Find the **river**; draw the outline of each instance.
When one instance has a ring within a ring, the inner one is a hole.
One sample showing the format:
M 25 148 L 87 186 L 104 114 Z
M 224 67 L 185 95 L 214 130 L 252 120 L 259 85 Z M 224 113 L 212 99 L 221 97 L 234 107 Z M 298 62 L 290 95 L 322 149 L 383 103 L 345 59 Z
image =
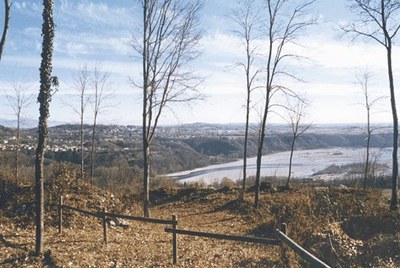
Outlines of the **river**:
M 322 176 L 315 173 L 333 165 L 339 166 L 354 163 L 364 162 L 365 148 L 346 148 L 339 147 L 335 148 L 308 150 L 299 150 L 294 152 L 292 168 L 292 178 L 319 178 Z M 189 183 L 200 182 L 206 184 L 211 184 L 219 181 L 226 177 L 234 181 L 242 180 L 242 173 L 243 159 L 232 162 L 204 167 L 165 175 L 178 180 L 182 183 Z M 290 151 L 288 151 L 265 155 L 262 159 L 261 176 L 268 176 L 287 177 Z M 384 148 L 380 149 L 373 149 L 373 155 L 379 155 L 378 163 L 383 164 L 391 165 L 391 156 L 392 150 L 389 148 Z M 256 157 L 248 158 L 247 171 L 248 176 L 254 176 L 256 172 Z M 325 174 L 323 178 L 333 178 L 329 174 Z

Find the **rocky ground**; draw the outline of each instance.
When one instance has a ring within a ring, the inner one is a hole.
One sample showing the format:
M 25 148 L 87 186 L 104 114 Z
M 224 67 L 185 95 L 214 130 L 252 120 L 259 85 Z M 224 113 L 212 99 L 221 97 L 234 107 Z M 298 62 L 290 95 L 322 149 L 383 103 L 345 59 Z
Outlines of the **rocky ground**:
M 155 218 L 170 219 L 173 214 L 177 215 L 179 228 L 192 230 L 230 234 L 271 237 L 272 229 L 284 222 L 288 223 L 289 234 L 293 239 L 333 267 L 400 267 L 400 218 L 398 213 L 389 212 L 386 198 L 378 191 L 362 191 L 351 189 L 323 188 L 308 188 L 279 192 L 266 188 L 261 197 L 261 208 L 257 210 L 253 209 L 251 203 L 254 197 L 249 193 L 246 197 L 246 202 L 237 202 L 238 192 L 234 187 L 226 187 L 218 190 L 189 188 L 179 189 L 160 189 L 152 193 L 153 205 L 150 215 Z M 17 187 L 9 183 L 0 196 L 0 267 L 172 267 L 172 235 L 164 232 L 164 225 L 160 225 L 130 221 L 127 228 L 117 227 L 109 228 L 107 246 L 102 241 L 102 228 L 100 220 L 69 211 L 65 212 L 63 234 L 57 234 L 57 216 L 55 204 L 59 195 L 63 195 L 65 204 L 96 212 L 103 206 L 109 211 L 133 215 L 142 215 L 139 201 L 127 198 L 120 198 L 84 183 L 68 177 L 61 180 L 56 176 L 46 184 L 47 196 L 45 234 L 45 253 L 38 258 L 32 255 L 35 241 L 33 223 L 34 219 L 31 186 Z M 307 266 L 286 246 L 267 246 L 178 235 L 178 263 L 175 267 L 296 267 Z

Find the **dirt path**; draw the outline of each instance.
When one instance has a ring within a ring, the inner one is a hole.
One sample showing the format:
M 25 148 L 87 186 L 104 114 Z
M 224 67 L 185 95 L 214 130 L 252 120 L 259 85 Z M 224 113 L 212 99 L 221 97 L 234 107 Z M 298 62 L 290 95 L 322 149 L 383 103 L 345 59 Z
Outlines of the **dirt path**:
M 2 229 L 0 240 L 0 266 L 9 267 L 148 267 L 172 267 L 171 256 L 172 252 L 171 235 L 164 232 L 164 226 L 130 221 L 128 229 L 116 228 L 108 228 L 108 245 L 102 244 L 102 230 L 100 221 L 92 218 L 81 225 L 70 228 L 64 228 L 62 236 L 58 234 L 56 228 L 52 227 L 46 229 L 45 247 L 47 251 L 44 257 L 40 259 L 31 256 L 29 252 L 34 248 L 34 229 L 16 229 L 11 222 L 0 221 L 0 225 Z M 187 236 L 178 236 L 178 267 L 278 267 L 281 251 L 280 247 L 254 245 L 246 243 L 233 242 Z M 239 216 L 228 212 L 215 210 L 215 200 L 206 200 L 201 203 L 191 203 L 179 202 L 156 206 L 152 210 L 152 217 L 168 219 L 174 214 L 178 215 L 179 228 L 201 231 L 246 235 L 255 226 L 251 226 Z M 140 208 L 138 207 L 129 212 L 134 215 L 140 215 Z M 85 223 L 91 221 L 92 225 Z

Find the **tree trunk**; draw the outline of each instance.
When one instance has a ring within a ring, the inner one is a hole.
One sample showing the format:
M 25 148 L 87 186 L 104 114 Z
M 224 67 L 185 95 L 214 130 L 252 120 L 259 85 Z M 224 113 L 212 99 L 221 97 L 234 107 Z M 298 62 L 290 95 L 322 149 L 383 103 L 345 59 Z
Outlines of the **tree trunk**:
M 1 60 L 3 52 L 4 46 L 5 46 L 6 38 L 8 32 L 10 13 L 10 6 L 11 8 L 10 0 L 6 0 L 4 1 L 5 5 L 5 13 L 4 26 L 2 35 L 0 43 L 0 60 Z
M 290 187 L 290 182 L 292 170 L 292 161 L 293 157 L 294 149 L 296 138 L 296 134 L 294 134 L 292 138 L 293 138 L 291 144 L 291 148 L 289 160 L 289 167 L 287 180 L 286 184 L 286 188 L 289 189 Z
M 144 217 L 150 217 L 149 204 L 149 193 L 150 171 L 149 155 L 150 151 L 150 146 L 148 136 L 149 136 L 148 129 L 147 121 L 149 116 L 147 110 L 152 108 L 148 106 L 148 91 L 149 83 L 148 79 L 149 71 L 149 61 L 148 57 L 149 55 L 148 48 L 149 50 L 148 29 L 149 25 L 148 24 L 148 1 L 145 0 L 143 6 L 143 46 L 142 57 L 143 79 L 143 97 L 142 130 L 143 161 L 143 211 Z
M 260 170 L 261 162 L 260 149 L 261 149 L 262 152 L 262 148 L 259 148 L 258 148 L 256 164 L 257 168 L 256 170 L 255 187 L 255 194 L 254 207 L 258 209 L 259 207 L 259 199 L 260 181 Z
M 274 67 L 271 66 L 273 61 L 272 59 L 273 55 L 273 44 L 274 44 L 272 31 L 273 25 L 273 20 L 269 26 L 269 40 L 268 55 L 266 71 L 267 76 L 266 79 L 266 86 L 265 91 L 266 89 L 265 103 L 264 110 L 260 130 L 258 143 L 256 165 L 256 175 L 255 196 L 254 207 L 259 209 L 259 196 L 260 186 L 261 166 L 263 149 L 265 136 L 265 130 L 267 118 L 270 106 L 270 100 L 272 88 L 273 76 L 274 70 L 276 66 Z M 269 7 L 270 17 L 271 15 L 271 10 Z M 272 3 L 268 2 L 268 6 Z
M 44 174 L 43 170 L 44 166 L 44 155 L 46 146 L 48 130 L 47 122 L 49 115 L 49 109 L 51 97 L 52 75 L 52 57 L 54 32 L 53 9 L 53 0 L 43 0 L 43 14 L 42 34 L 43 38 L 41 58 L 42 57 L 40 69 L 40 90 L 38 98 L 40 115 L 39 117 L 38 130 L 38 145 L 36 150 L 35 173 L 35 192 L 36 226 L 36 235 L 35 252 L 38 256 L 43 253 L 44 221 L 44 187 L 43 189 Z
M 250 108 L 249 109 L 250 103 L 250 92 L 248 91 L 246 107 L 246 117 L 245 134 L 244 141 L 243 160 L 243 177 L 242 188 L 241 199 L 244 200 L 245 196 L 246 188 L 247 168 L 247 151 L 249 126 L 249 122 Z
M 272 87 L 272 83 L 273 77 L 271 74 L 274 68 L 271 68 L 272 58 L 273 41 L 273 37 L 271 31 L 269 33 L 269 48 L 267 66 L 267 72 L 266 91 L 264 111 L 261 124 L 260 129 L 258 144 L 256 164 L 256 175 L 255 196 L 254 207 L 259 209 L 259 196 L 260 186 L 261 166 L 263 149 L 265 136 L 265 131 L 267 118 L 270 106 L 270 100 Z
M 144 152 L 143 161 L 144 159 L 143 167 L 144 171 L 143 184 L 143 211 L 144 217 L 150 217 L 150 210 L 149 208 L 150 204 L 149 195 L 150 171 L 149 154 L 150 156 L 150 147 L 147 141 L 147 140 L 143 142 L 143 154 Z
M 95 112 L 93 125 L 92 130 L 91 148 L 90 153 L 91 166 L 90 167 L 90 180 L 93 185 L 94 172 L 95 160 L 95 146 L 94 146 L 96 130 L 97 118 L 97 113 Z
M 80 156 L 81 160 L 80 167 L 80 172 L 81 180 L 85 179 L 84 178 L 84 132 L 83 134 L 84 112 L 83 105 L 84 105 L 83 101 L 83 96 L 81 96 L 81 109 L 80 128 L 80 150 L 81 154 Z
M 35 174 L 35 198 L 36 220 L 36 235 L 35 252 L 37 256 L 43 253 L 43 248 L 44 226 L 44 188 L 43 184 L 44 176 L 43 172 L 44 160 L 44 152 L 45 150 L 46 134 L 42 132 L 47 130 L 47 123 L 42 115 L 40 116 L 39 131 L 38 146 L 36 151 Z
M 390 89 L 390 94 L 391 106 L 393 121 L 393 141 L 392 164 L 392 191 L 390 207 L 391 210 L 398 210 L 398 198 L 397 193 L 398 187 L 398 183 L 397 179 L 398 175 L 398 120 L 396 104 L 394 88 L 394 84 L 392 64 L 392 48 L 390 40 L 389 40 L 387 48 L 387 55 L 388 73 Z
M 267 97 L 264 114 L 263 117 L 260 129 L 257 152 L 256 167 L 256 173 L 255 192 L 255 196 L 254 207 L 258 209 L 259 207 L 259 196 L 260 186 L 261 166 L 263 150 L 265 135 L 265 129 L 268 112 L 269 106 L 268 97 L 270 96 L 267 96 Z
M 366 160 L 364 174 L 364 178 L 363 189 L 365 190 L 367 187 L 367 180 L 369 176 L 370 171 L 369 173 L 370 168 L 369 164 L 370 147 L 370 143 L 371 135 L 370 124 L 369 111 L 368 113 L 368 117 L 367 128 L 368 134 L 367 138 L 366 155 Z
M 19 180 L 19 158 L 20 140 L 20 111 L 18 111 L 17 118 L 17 132 L 16 143 L 16 147 L 15 158 L 16 156 L 15 163 L 15 169 L 16 183 L 18 186 Z

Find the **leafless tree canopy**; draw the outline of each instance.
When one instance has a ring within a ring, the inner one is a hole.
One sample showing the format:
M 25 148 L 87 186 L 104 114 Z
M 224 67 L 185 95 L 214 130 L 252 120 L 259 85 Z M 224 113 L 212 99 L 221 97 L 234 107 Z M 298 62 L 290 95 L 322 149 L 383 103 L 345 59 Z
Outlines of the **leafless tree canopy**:
M 5 97 L 6 97 L 10 107 L 12 108 L 14 113 L 16 116 L 21 115 L 21 111 L 32 103 L 33 99 L 33 94 L 29 93 L 31 86 L 30 84 L 22 82 L 18 82 L 12 85 L 12 92 L 8 93 L 9 92 L 5 92 Z
M 372 121 L 371 116 L 373 111 L 372 110 L 378 103 L 378 102 L 384 98 L 382 96 L 378 97 L 374 97 L 370 90 L 369 85 L 372 75 L 367 70 L 357 75 L 357 81 L 361 89 L 364 98 L 363 107 L 365 108 L 366 116 L 366 135 L 367 133 L 366 142 L 366 149 L 365 162 L 364 175 L 363 188 L 366 189 L 367 187 L 367 179 L 371 177 L 373 168 L 372 165 L 370 149 L 371 140 L 371 136 L 374 130 L 377 130 L 372 125 Z
M 114 92 L 110 84 L 110 73 L 103 71 L 101 66 L 99 63 L 95 63 L 90 77 L 91 87 L 93 91 L 91 98 L 91 102 L 93 113 L 93 119 L 92 132 L 90 154 L 90 173 L 91 181 L 93 181 L 95 162 L 95 144 L 94 146 L 95 139 L 98 116 L 103 110 L 112 105 L 109 101 L 114 97 Z
M 196 88 L 201 81 L 190 69 L 190 64 L 200 53 L 195 49 L 201 37 L 201 32 L 198 26 L 198 17 L 202 3 L 198 0 L 139 0 L 143 13 L 143 23 L 139 32 L 143 35 L 134 38 L 133 47 L 142 60 L 142 83 L 135 84 L 142 89 L 143 95 L 142 133 L 143 137 L 144 183 L 144 215 L 149 217 L 149 206 L 150 144 L 155 134 L 163 110 L 171 104 L 179 102 L 188 102 L 199 98 L 199 93 Z
M 287 122 L 291 132 L 291 143 L 289 161 L 289 167 L 287 180 L 286 184 L 286 188 L 290 188 L 290 181 L 292 173 L 293 156 L 294 154 L 295 146 L 297 139 L 307 131 L 312 125 L 304 122 L 307 115 L 306 111 L 309 104 L 307 101 L 302 98 L 296 98 L 294 99 L 288 99 L 286 107 L 287 107 L 287 116 L 284 118 Z
M 294 75 L 286 67 L 287 60 L 302 59 L 299 55 L 291 53 L 287 48 L 289 44 L 296 44 L 296 40 L 301 33 L 309 26 L 315 23 L 315 19 L 310 16 L 310 9 L 315 1 L 299 1 L 277 0 L 267 0 L 266 3 L 268 15 L 265 30 L 267 41 L 266 61 L 263 75 L 265 76 L 265 89 L 264 93 L 265 98 L 261 117 L 257 154 L 257 159 L 255 197 L 254 205 L 257 209 L 259 205 L 259 191 L 261 164 L 261 160 L 263 153 L 265 135 L 267 119 L 272 107 L 276 105 L 281 106 L 281 104 L 274 102 L 276 95 L 282 94 L 287 96 L 298 97 L 294 90 L 282 83 L 283 78 L 292 78 L 298 80 L 300 79 Z
M 73 74 L 73 87 L 79 97 L 80 104 L 78 109 L 76 105 L 72 104 L 67 104 L 74 112 L 80 115 L 84 113 L 89 102 L 90 98 L 90 96 L 88 92 L 89 90 L 90 77 L 91 73 L 90 71 L 87 63 L 82 63 L 77 72 Z
M 355 37 L 363 37 L 370 40 L 373 40 L 385 47 L 387 63 L 387 72 L 389 85 L 390 99 L 393 122 L 393 142 L 392 165 L 392 193 L 390 209 L 397 210 L 398 204 L 397 190 L 398 186 L 398 120 L 393 73 L 392 51 L 394 39 L 398 34 L 400 27 L 399 19 L 400 19 L 400 0 L 352 0 L 351 10 L 359 14 L 359 19 L 351 24 L 343 26 L 342 28 L 345 33 L 351 34 Z
M 256 0 L 239 0 L 237 5 L 231 12 L 230 16 L 236 27 L 234 31 L 235 35 L 241 39 L 244 46 L 243 50 L 245 55 L 244 59 L 236 64 L 236 66 L 242 68 L 245 74 L 246 102 L 245 106 L 246 110 L 246 116 L 243 158 L 243 172 L 242 190 L 240 198 L 244 199 L 246 190 L 245 192 L 247 173 L 247 146 L 249 129 L 249 125 L 251 105 L 251 93 L 256 87 L 257 78 L 261 71 L 260 66 L 255 63 L 260 59 L 259 51 L 260 47 L 257 43 L 257 38 L 261 38 L 262 22 L 261 10 Z
M 190 70 L 190 64 L 200 53 L 195 49 L 201 37 L 201 32 L 198 28 L 198 14 L 202 5 L 200 1 L 172 0 L 140 0 L 140 4 L 145 11 L 143 25 L 143 34 L 140 38 L 134 37 L 133 48 L 142 57 L 143 63 L 143 79 L 142 84 L 137 84 L 146 90 L 146 94 L 145 98 L 148 104 L 146 108 L 148 138 L 151 140 L 157 126 L 162 111 L 165 106 L 178 102 L 185 102 L 198 99 L 199 95 L 197 87 L 202 80 Z
M 359 17 L 356 21 L 348 25 L 343 26 L 342 29 L 347 33 L 355 33 L 354 38 L 361 37 L 374 40 L 386 47 L 389 45 L 389 39 L 393 39 L 397 34 L 400 28 L 400 25 L 398 19 L 400 15 L 400 1 L 396 0 L 353 0 L 350 8 L 358 13 Z
M 18 82 L 13 85 L 11 94 L 9 93 L 5 93 L 5 97 L 7 98 L 9 105 L 13 110 L 17 120 L 17 132 L 15 154 L 15 173 L 16 181 L 18 184 L 19 174 L 19 160 L 20 138 L 20 126 L 22 111 L 26 108 L 32 103 L 34 95 L 29 92 L 31 86 L 27 83 L 22 82 Z
M 83 129 L 84 119 L 84 115 L 88 104 L 90 100 L 90 95 L 88 94 L 90 74 L 91 74 L 88 68 L 88 64 L 84 62 L 80 67 L 79 71 L 74 74 L 74 87 L 77 92 L 79 96 L 79 108 L 76 108 L 76 105 L 73 104 L 67 105 L 72 108 L 74 112 L 78 114 L 80 118 L 80 171 L 81 179 L 85 178 L 84 177 L 84 133 Z

